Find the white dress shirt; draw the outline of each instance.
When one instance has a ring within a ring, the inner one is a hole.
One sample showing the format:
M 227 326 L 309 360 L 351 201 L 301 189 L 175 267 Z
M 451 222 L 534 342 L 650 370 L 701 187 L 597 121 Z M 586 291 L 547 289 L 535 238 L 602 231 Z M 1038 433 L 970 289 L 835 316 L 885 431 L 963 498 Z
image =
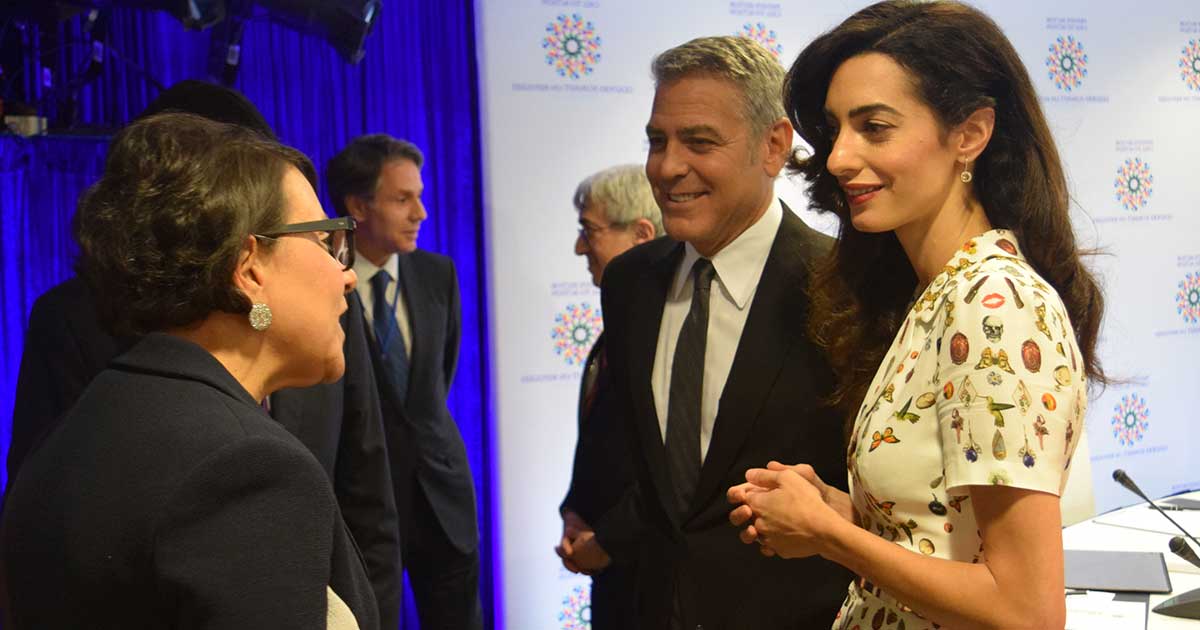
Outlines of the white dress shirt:
M 392 279 L 385 293 L 387 301 L 395 304 L 395 314 L 407 356 L 411 359 L 412 351 L 412 336 L 405 296 L 402 291 L 398 296 L 399 280 L 398 257 L 394 253 L 385 261 L 382 267 L 376 266 L 364 256 L 357 254 L 353 268 L 358 278 L 356 289 L 363 303 L 365 318 L 370 334 L 374 335 L 373 321 L 374 309 L 374 298 L 371 286 L 371 280 L 380 269 L 386 270 Z
M 711 291 L 702 388 L 700 436 L 700 456 L 703 463 L 710 442 L 721 397 L 759 281 L 782 219 L 782 205 L 775 197 L 763 216 L 711 259 L 716 272 Z M 676 345 L 681 329 L 690 309 L 693 290 L 692 266 L 701 256 L 689 242 L 669 290 L 661 321 L 651 380 L 660 431 L 665 443 L 672 367 Z

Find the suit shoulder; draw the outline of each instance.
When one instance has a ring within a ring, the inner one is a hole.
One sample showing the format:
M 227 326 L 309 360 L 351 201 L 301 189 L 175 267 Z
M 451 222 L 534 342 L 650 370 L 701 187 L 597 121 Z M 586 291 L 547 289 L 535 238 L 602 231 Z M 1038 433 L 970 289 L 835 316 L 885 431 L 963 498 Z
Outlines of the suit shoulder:
M 31 311 L 31 319 L 49 317 L 67 317 L 72 313 L 84 312 L 89 313 L 95 312 L 90 294 L 84 282 L 79 277 L 73 277 L 63 282 L 54 286 L 39 296 L 35 301 Z
M 435 268 L 441 270 L 453 270 L 455 266 L 454 261 L 451 257 L 438 253 L 420 249 L 416 249 L 408 255 L 413 262 L 420 267 L 425 268 Z
M 785 230 L 797 245 L 803 258 L 811 260 L 819 259 L 831 251 L 836 241 L 834 238 L 824 234 L 809 226 L 798 216 L 791 212 L 787 212 L 781 229 Z
M 660 237 L 633 247 L 611 260 L 605 268 L 604 276 L 607 280 L 611 273 L 615 277 L 622 277 L 639 269 L 645 269 L 650 263 L 670 254 L 679 243 L 667 237 Z

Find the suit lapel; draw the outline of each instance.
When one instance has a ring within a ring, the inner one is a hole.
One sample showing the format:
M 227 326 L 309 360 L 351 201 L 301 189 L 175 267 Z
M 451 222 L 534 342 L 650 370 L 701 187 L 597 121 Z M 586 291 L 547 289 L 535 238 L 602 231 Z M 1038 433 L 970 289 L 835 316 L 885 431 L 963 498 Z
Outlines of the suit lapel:
M 630 311 L 629 382 L 634 408 L 638 436 L 645 448 L 651 471 L 662 506 L 675 506 L 674 492 L 665 463 L 665 449 L 653 395 L 652 374 L 664 306 L 676 268 L 684 253 L 684 245 L 679 243 L 652 264 L 640 281 L 641 286 L 633 291 L 633 303 Z M 678 516 L 675 509 L 667 509 L 668 513 L 677 526 Z
M 594 367 L 599 359 L 599 355 L 602 350 L 605 339 L 602 332 L 597 338 L 590 350 L 587 358 L 584 364 L 583 375 L 580 381 L 580 388 L 578 400 L 577 414 L 580 428 L 582 427 L 590 410 L 587 407 L 589 395 L 599 377 L 598 372 L 594 376 L 593 380 L 589 383 L 589 375 L 599 368 Z
M 785 207 L 783 220 L 769 254 L 751 306 L 719 404 L 718 413 L 689 516 L 708 503 L 715 492 L 724 493 L 723 481 L 761 413 L 776 379 L 793 344 L 806 333 L 794 323 L 804 321 L 803 314 L 805 310 L 803 245 L 799 230 L 800 221 Z
M 408 319 L 410 331 L 409 346 L 409 391 L 411 392 L 415 381 L 422 376 L 417 375 L 422 366 L 432 365 L 427 361 L 423 361 L 424 354 L 430 351 L 425 342 L 433 337 L 427 329 L 429 320 L 427 310 L 431 302 L 425 293 L 426 287 L 416 270 L 411 255 L 399 254 L 397 258 L 398 266 L 404 305 Z

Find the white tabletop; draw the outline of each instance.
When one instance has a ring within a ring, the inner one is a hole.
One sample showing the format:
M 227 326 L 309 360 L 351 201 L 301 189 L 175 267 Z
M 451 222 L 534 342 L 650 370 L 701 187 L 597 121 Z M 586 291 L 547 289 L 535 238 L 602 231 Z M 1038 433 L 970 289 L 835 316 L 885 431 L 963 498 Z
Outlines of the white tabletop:
M 1123 509 L 1107 513 L 1063 529 L 1064 548 L 1085 550 L 1158 551 L 1164 554 L 1173 591 L 1165 595 L 1151 595 L 1149 601 L 1150 612 L 1147 621 L 1147 630 L 1198 630 L 1200 621 L 1182 619 L 1153 613 L 1152 609 L 1164 600 L 1187 591 L 1200 588 L 1200 569 L 1179 558 L 1169 551 L 1168 544 L 1172 536 L 1181 535 L 1170 523 L 1143 502 Z M 1169 511 L 1170 516 L 1194 534 L 1200 534 L 1200 511 Z M 1200 499 L 1200 491 L 1181 496 Z

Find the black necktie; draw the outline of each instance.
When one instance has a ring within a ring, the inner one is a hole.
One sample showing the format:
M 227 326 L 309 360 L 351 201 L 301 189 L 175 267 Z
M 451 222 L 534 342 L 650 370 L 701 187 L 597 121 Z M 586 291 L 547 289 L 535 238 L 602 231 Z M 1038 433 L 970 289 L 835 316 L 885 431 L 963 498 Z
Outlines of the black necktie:
M 711 261 L 700 257 L 694 264 L 692 271 L 694 286 L 690 309 L 679 334 L 675 349 L 671 371 L 665 446 L 669 468 L 676 492 L 678 512 L 683 515 L 690 504 L 697 485 L 701 466 L 700 447 L 701 403 L 711 284 L 716 273 Z
M 409 363 L 406 351 L 406 344 L 399 328 L 394 309 L 395 300 L 390 304 L 386 297 L 387 288 L 392 279 L 386 270 L 381 269 L 370 279 L 373 302 L 373 326 L 376 339 L 380 346 L 384 366 L 388 377 L 391 381 L 401 403 L 406 400 L 409 371 Z M 398 285 L 396 296 L 401 289 Z

